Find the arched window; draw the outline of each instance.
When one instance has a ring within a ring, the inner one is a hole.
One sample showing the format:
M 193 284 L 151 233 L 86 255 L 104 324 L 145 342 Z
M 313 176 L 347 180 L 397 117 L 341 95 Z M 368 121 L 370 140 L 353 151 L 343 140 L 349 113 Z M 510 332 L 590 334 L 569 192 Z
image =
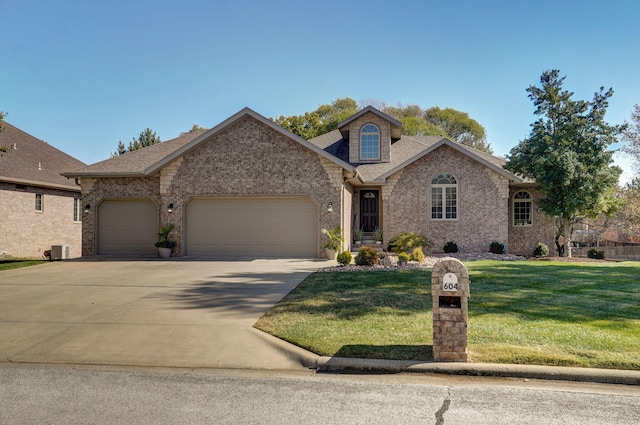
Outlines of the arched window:
M 361 129 L 360 136 L 360 159 L 365 160 L 375 160 L 380 159 L 380 130 L 374 124 L 367 124 Z
M 524 191 L 519 191 L 514 195 L 513 200 L 513 222 L 514 226 L 528 226 L 532 225 L 532 197 L 528 192 Z
M 455 177 L 447 173 L 441 173 L 432 179 L 431 184 L 431 218 L 438 220 L 453 220 L 457 219 L 457 182 Z

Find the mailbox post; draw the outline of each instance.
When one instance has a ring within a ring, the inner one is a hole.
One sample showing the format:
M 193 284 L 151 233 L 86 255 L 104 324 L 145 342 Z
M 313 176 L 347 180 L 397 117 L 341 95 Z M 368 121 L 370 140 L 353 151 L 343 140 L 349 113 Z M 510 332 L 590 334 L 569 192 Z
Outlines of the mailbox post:
M 468 362 L 467 336 L 468 320 L 468 300 L 470 289 L 468 271 L 461 261 L 453 258 L 443 258 L 434 265 L 432 271 L 433 324 L 433 352 L 435 361 L 452 362 Z

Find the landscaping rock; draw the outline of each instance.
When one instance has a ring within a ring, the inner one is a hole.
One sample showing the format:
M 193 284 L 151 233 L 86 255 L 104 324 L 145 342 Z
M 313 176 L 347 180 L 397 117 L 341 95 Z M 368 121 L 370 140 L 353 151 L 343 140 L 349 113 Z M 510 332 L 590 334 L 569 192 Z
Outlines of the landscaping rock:
M 508 261 L 527 260 L 527 258 L 522 256 L 505 254 L 495 254 L 487 252 L 485 253 L 464 253 L 442 254 L 433 254 L 426 256 L 424 262 L 420 263 L 411 261 L 406 264 L 398 265 L 398 261 L 397 256 L 386 254 L 381 260 L 381 264 L 372 266 L 361 266 L 353 265 L 324 267 L 319 269 L 319 271 L 326 272 L 341 272 L 364 271 L 379 271 L 402 270 L 431 269 L 438 260 L 445 257 L 450 257 L 458 259 L 462 261 L 485 260 L 497 260 Z

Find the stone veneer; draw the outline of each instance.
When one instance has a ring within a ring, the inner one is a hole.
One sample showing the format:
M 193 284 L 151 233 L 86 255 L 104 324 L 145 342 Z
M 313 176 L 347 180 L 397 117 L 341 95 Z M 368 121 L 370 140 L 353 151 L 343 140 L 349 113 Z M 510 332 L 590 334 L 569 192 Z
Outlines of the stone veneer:
M 468 300 L 470 292 L 470 284 L 468 272 L 462 262 L 454 258 L 443 258 L 434 264 L 432 271 L 433 326 L 433 353 L 435 361 L 452 362 L 468 362 Z M 453 273 L 457 278 L 457 290 L 444 290 L 443 286 L 444 276 L 449 273 Z

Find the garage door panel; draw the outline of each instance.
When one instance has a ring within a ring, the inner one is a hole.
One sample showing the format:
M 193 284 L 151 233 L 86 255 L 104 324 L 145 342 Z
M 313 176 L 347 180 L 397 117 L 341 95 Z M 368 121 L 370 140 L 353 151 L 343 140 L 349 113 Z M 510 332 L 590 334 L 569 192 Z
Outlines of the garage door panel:
M 317 253 L 317 206 L 308 198 L 263 198 L 219 199 L 197 199 L 190 202 L 186 209 L 186 225 L 187 255 L 226 257 L 240 256 L 255 257 L 315 257 Z
M 153 201 L 145 199 L 143 200 L 108 200 L 100 204 L 98 208 L 98 254 L 103 255 L 132 256 L 152 256 L 156 255 L 155 243 L 157 234 L 157 206 Z

